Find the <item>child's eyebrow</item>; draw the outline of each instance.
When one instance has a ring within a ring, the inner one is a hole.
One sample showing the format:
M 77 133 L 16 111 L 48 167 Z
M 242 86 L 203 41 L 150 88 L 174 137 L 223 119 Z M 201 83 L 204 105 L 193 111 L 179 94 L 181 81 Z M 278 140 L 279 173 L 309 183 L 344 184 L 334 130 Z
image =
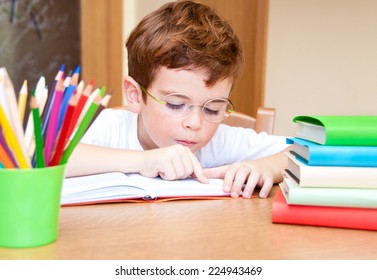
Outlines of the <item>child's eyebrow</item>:
M 169 95 L 173 95 L 187 100 L 191 100 L 191 99 L 188 95 L 174 91 L 175 90 L 162 90 L 161 93 L 165 96 Z

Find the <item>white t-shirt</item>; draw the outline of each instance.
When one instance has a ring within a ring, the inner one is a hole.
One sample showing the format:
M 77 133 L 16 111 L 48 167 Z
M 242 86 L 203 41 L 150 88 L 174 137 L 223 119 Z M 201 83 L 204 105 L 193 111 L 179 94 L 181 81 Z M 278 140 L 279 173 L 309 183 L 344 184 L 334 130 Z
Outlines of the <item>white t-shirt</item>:
M 241 161 L 256 159 L 277 153 L 281 151 L 287 147 L 286 138 L 281 136 L 269 135 L 263 132 L 258 134 L 254 130 L 237 127 L 231 127 L 226 125 L 220 124 L 214 136 L 208 144 L 195 154 L 204 168 L 214 167 Z M 107 109 L 102 111 L 95 121 L 81 140 L 82 143 L 108 147 L 132 150 L 143 150 L 137 136 L 137 119 L 138 115 L 126 110 L 119 110 Z

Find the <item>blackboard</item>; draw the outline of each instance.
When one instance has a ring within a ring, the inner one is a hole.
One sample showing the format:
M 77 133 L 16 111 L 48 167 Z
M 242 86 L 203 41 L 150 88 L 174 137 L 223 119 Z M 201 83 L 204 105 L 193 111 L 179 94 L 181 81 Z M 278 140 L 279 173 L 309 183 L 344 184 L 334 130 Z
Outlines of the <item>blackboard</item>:
M 46 83 L 50 88 L 55 76 L 61 65 L 64 63 L 67 75 L 70 70 L 73 71 L 80 63 L 80 1 L 38 0 L 0 0 L 0 67 L 5 66 L 13 82 L 15 90 L 18 94 L 24 80 L 27 79 L 29 92 L 35 88 L 38 79 L 43 75 L 46 79 Z

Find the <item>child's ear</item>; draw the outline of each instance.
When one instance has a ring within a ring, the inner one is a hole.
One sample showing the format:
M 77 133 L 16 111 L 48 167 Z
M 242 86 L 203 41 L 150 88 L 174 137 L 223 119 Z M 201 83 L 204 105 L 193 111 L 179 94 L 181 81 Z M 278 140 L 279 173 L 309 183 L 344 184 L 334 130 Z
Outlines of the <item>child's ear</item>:
M 127 75 L 124 79 L 123 83 L 124 93 L 126 98 L 127 104 L 127 109 L 135 113 L 139 113 L 140 111 L 142 100 L 142 93 L 138 83 L 131 77 Z

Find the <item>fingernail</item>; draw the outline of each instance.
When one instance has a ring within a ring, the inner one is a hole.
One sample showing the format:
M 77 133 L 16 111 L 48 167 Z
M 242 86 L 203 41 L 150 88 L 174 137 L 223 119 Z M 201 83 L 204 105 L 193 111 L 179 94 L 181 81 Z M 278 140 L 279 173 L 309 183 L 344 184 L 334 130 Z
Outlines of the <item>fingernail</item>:
M 266 198 L 267 196 L 268 195 L 264 192 L 260 192 L 259 197 L 262 198 Z
M 240 195 L 239 194 L 235 192 L 231 192 L 231 197 L 236 198 Z
M 246 198 L 250 198 L 250 193 L 248 192 L 243 192 L 243 197 Z
M 223 190 L 226 192 L 229 192 L 230 191 L 230 187 L 227 185 L 225 186 L 223 186 Z

